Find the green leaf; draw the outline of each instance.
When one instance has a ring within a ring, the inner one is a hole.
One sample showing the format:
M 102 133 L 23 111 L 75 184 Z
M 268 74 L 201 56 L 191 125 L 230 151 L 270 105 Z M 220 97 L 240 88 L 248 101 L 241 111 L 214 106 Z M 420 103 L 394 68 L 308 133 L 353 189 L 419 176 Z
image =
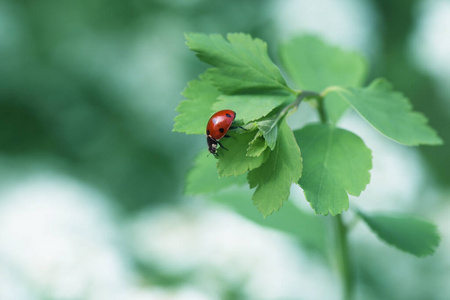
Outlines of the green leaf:
M 337 124 L 337 123 L 342 116 L 347 110 L 349 106 L 349 103 L 343 99 L 338 95 L 335 93 L 328 93 L 325 97 L 323 101 L 325 112 L 328 120 L 333 124 Z
M 280 51 L 281 59 L 284 67 L 297 86 L 301 89 L 319 92 L 328 87 L 333 85 L 357 87 L 363 84 L 367 73 L 367 64 L 363 56 L 355 52 L 345 51 L 333 46 L 327 44 L 317 37 L 305 35 L 295 38 L 281 46 Z M 332 101 L 327 96 L 324 101 L 324 107 L 328 117 L 332 123 L 336 123 L 349 105 L 341 101 Z
M 318 92 L 332 85 L 351 86 L 358 86 L 363 83 L 367 72 L 367 65 L 365 60 L 359 53 L 345 51 L 327 44 L 317 37 L 313 36 L 301 36 L 293 39 L 281 46 L 280 50 L 280 54 L 284 67 L 299 88 Z
M 381 239 L 387 243 L 396 247 L 401 250 L 412 254 L 416 256 L 426 256 L 434 253 L 440 242 L 440 237 L 435 225 L 429 222 L 417 219 L 413 217 L 405 216 L 392 216 L 380 214 L 368 215 L 362 212 L 358 212 L 361 217 L 378 236 Z
M 260 156 L 247 156 L 247 149 L 250 142 L 254 139 L 257 132 L 251 131 L 241 133 L 228 131 L 228 134 L 232 137 L 219 140 L 228 150 L 224 150 L 221 146 L 217 151 L 219 159 L 217 163 L 218 172 L 221 177 L 234 176 L 242 175 L 248 171 L 259 167 L 267 158 L 269 154 L 269 149 L 264 150 Z
M 224 92 L 230 94 L 240 91 L 250 90 L 287 89 L 285 81 L 276 65 L 272 62 L 267 53 L 267 44 L 263 41 L 259 39 L 254 39 L 249 35 L 241 33 L 229 34 L 227 36 L 228 41 L 224 39 L 221 35 L 215 34 L 208 35 L 197 33 L 185 34 L 187 40 L 187 44 L 190 49 L 196 52 L 199 59 L 211 65 L 217 67 L 207 71 L 209 77 L 218 89 Z
M 349 204 L 347 192 L 352 195 L 359 196 L 371 179 L 369 171 L 372 167 L 371 158 L 371 152 L 359 137 L 348 131 L 337 128 L 331 125 L 317 124 L 305 126 L 305 127 L 295 132 L 295 137 L 302 151 L 302 155 L 304 164 L 302 177 L 299 181 L 300 186 L 303 188 L 305 196 L 317 214 L 327 215 L 329 211 L 333 215 L 339 214 L 344 210 L 348 210 Z
M 290 189 L 292 182 L 297 182 L 301 176 L 302 170 L 302 158 L 299 149 L 292 132 L 288 126 L 284 118 L 278 126 L 278 137 L 275 149 L 270 154 L 266 162 L 260 167 L 249 172 L 247 177 L 251 188 L 257 187 L 252 198 L 253 202 L 264 216 L 268 216 L 274 211 L 278 211 L 287 199 L 290 193 Z
M 191 195 L 213 193 L 234 185 L 243 185 L 247 182 L 245 176 L 231 177 L 219 177 L 216 165 L 217 160 L 206 150 L 202 150 L 197 156 L 194 161 L 194 165 L 187 175 L 186 182 L 185 193 Z
M 422 114 L 413 110 L 410 102 L 403 94 L 394 91 L 391 84 L 387 81 L 383 79 L 377 79 L 367 87 L 363 88 L 339 88 L 334 91 L 344 99 L 349 102 L 354 109 L 367 121 L 375 128 L 384 135 L 400 143 L 411 146 L 415 146 L 420 144 L 437 145 L 442 144 L 442 140 L 432 128 L 428 126 L 426 117 Z
M 260 131 L 258 131 L 253 140 L 249 143 L 249 147 L 247 149 L 247 156 L 260 156 L 268 146 L 265 140 Z
M 274 115 L 263 120 L 258 121 L 257 124 L 258 129 L 261 131 L 264 137 L 265 141 L 272 151 L 274 149 L 277 141 L 279 116 L 278 115 Z
M 213 105 L 214 110 L 218 111 L 225 109 L 235 110 L 237 119 L 242 119 L 245 124 L 263 117 L 270 113 L 275 108 L 286 102 L 294 100 L 294 96 L 286 93 L 270 93 L 266 94 L 254 94 L 232 95 L 223 95 L 218 98 L 220 100 Z
M 189 134 L 205 134 L 206 126 L 209 119 L 214 112 L 212 108 L 213 104 L 221 93 L 203 76 L 201 76 L 200 80 L 194 80 L 189 82 L 186 89 L 182 93 L 186 98 L 191 99 L 182 101 L 176 109 L 180 114 L 174 118 L 175 123 L 172 131 L 183 132 Z

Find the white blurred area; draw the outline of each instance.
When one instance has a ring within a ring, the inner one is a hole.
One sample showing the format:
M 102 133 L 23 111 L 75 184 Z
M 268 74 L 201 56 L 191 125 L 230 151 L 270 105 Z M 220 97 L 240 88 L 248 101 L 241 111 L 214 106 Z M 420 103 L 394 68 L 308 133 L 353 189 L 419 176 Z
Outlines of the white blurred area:
M 107 299 L 116 300 L 173 299 L 194 300 L 219 299 L 217 295 L 234 286 L 240 288 L 249 299 L 334 299 L 339 292 L 338 282 L 331 271 L 317 258 L 299 250 L 298 244 L 282 234 L 258 227 L 229 211 L 190 199 L 191 205 L 169 206 L 142 213 L 136 220 L 120 220 L 111 204 L 110 199 L 75 180 L 58 173 L 47 172 L 39 173 L 34 172 L 24 179 L 0 187 L 0 300 L 49 299 Z M 403 211 L 410 205 L 417 205 L 417 197 L 426 193 L 423 166 L 414 149 L 401 146 L 385 138 L 353 114 L 347 114 L 341 125 L 361 136 L 372 151 L 374 157 L 371 183 L 359 198 L 351 197 L 351 204 L 368 211 Z M 376 43 L 376 15 L 371 15 L 368 1 L 348 0 L 329 0 L 305 1 L 285 0 L 272 3 L 282 38 L 301 32 L 313 32 L 336 44 L 370 53 Z M 423 20 L 413 41 L 418 61 L 437 77 L 450 78 L 449 1 L 424 1 L 424 9 L 420 13 Z M 181 287 L 163 287 L 139 277 L 134 258 L 170 274 L 189 274 L 193 277 Z M 374 247 L 380 243 L 371 234 L 359 229 L 352 237 L 352 241 L 373 243 Z M 437 215 L 439 224 L 448 228 L 447 213 Z M 449 251 L 448 231 L 441 231 L 446 241 L 440 251 Z M 303 201 L 302 208 L 312 213 L 307 201 Z M 301 199 L 303 193 L 298 189 L 292 192 Z M 155 53 L 165 55 L 161 49 Z M 132 77 L 129 70 L 125 74 Z
M 2 189 L 0 207 L 0 299 L 200 299 L 219 299 L 224 290 L 236 286 L 242 290 L 249 299 L 290 299 L 305 295 L 309 299 L 321 299 L 329 297 L 336 287 L 335 280 L 327 268 L 316 259 L 302 255 L 293 241 L 281 234 L 263 229 L 221 208 L 213 208 L 204 203 L 197 206 L 170 206 L 144 213 L 135 220 L 121 222 L 102 195 L 74 180 L 57 174 L 35 174 L 21 182 Z M 138 277 L 133 261 L 134 257 L 159 269 L 168 275 L 193 274 L 188 284 L 173 288 L 164 288 Z M 331 288 L 325 290 L 314 290 L 314 283 L 319 279 Z
M 0 278 L 0 285 L 13 279 L 16 285 L 0 287 L 0 299 L 83 299 L 105 299 L 124 291 L 125 287 L 130 286 L 132 282 L 130 263 L 120 251 L 120 237 L 114 224 L 111 212 L 101 195 L 72 180 L 51 173 L 32 175 L 7 187 L 3 187 L 0 196 Z M 27 295 L 22 295 L 22 291 L 28 291 Z
M 111 207 L 102 195 L 76 181 L 58 174 L 47 173 L 33 175 L 26 179 L 7 188 L 3 188 L 0 197 L 0 299 L 22 300 L 35 299 L 148 299 L 210 299 L 194 287 L 182 286 L 175 290 L 166 289 L 156 286 L 143 286 L 135 271 L 127 245 L 129 241 Z
M 277 15 L 276 23 L 279 34 L 280 40 L 284 41 L 300 33 L 315 34 L 319 36 L 330 43 L 338 45 L 346 49 L 358 50 L 366 54 L 372 54 L 376 51 L 377 39 L 376 24 L 377 26 L 377 19 L 370 1 L 364 0 L 316 0 L 313 2 L 306 0 L 284 0 L 282 1 L 274 1 L 274 11 Z
M 441 90 L 446 93 L 450 93 L 450 86 L 449 82 L 450 74 L 450 1 L 444 0 L 428 0 L 419 2 L 416 12 L 419 20 L 414 32 L 410 38 L 410 49 L 417 65 L 433 77 L 438 83 Z M 447 107 L 446 111 L 450 111 L 450 99 L 446 103 Z
M 223 295 L 226 289 L 237 287 L 241 289 L 245 299 L 295 299 L 299 298 L 312 299 L 326 299 L 338 291 L 335 278 L 318 258 L 307 256 L 298 251 L 297 243 L 284 235 L 258 226 L 222 208 L 205 206 L 205 202 L 197 205 L 163 208 L 143 215 L 133 226 L 135 244 L 133 248 L 137 250 L 137 256 L 151 264 L 156 264 L 165 271 L 182 274 L 194 273 L 192 281 L 203 290 L 208 291 L 208 295 Z M 317 290 L 316 285 L 319 281 L 329 287 L 324 290 Z M 221 299 L 215 296 L 211 299 Z

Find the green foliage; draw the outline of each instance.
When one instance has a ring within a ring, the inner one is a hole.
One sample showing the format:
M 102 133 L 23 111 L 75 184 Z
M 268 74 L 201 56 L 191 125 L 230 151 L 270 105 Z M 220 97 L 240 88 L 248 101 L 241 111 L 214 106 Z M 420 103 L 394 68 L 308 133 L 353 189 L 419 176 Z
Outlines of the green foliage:
M 289 195 L 292 182 L 297 182 L 301 175 L 302 169 L 302 160 L 301 155 L 293 134 L 284 119 L 279 126 L 277 144 L 267 160 L 262 166 L 248 173 L 248 180 L 251 188 L 257 187 L 252 199 L 257 208 L 265 216 L 269 215 L 274 211 L 278 211 L 287 199 Z
M 227 94 L 250 90 L 287 89 L 285 81 L 278 68 L 270 59 L 267 54 L 267 47 L 266 43 L 259 39 L 252 39 L 251 35 L 240 33 L 227 35 L 228 42 L 221 35 L 215 34 L 208 35 L 195 33 L 186 34 L 187 44 L 190 49 L 196 52 L 199 59 L 215 67 L 208 70 L 207 73 L 214 84 L 221 91 Z
M 187 175 L 186 182 L 185 193 L 191 195 L 200 194 L 213 193 L 234 185 L 243 185 L 247 182 L 245 176 L 231 177 L 219 177 L 216 165 L 217 160 L 212 157 L 206 149 L 198 154 L 194 161 L 194 165 L 193 166 Z
M 248 123 L 266 116 L 268 114 L 275 108 L 286 102 L 292 102 L 294 97 L 290 94 L 286 93 L 268 93 L 266 94 L 254 94 L 232 95 L 223 95 L 219 97 L 219 101 L 214 103 L 213 107 L 214 111 L 217 111 L 225 109 L 235 110 L 237 119 L 242 119 L 244 123 Z
M 347 210 L 349 205 L 347 192 L 352 195 L 359 196 L 362 190 L 364 190 L 370 179 L 369 171 L 372 167 L 371 156 L 371 152 L 359 137 L 352 133 L 330 125 L 315 124 L 306 126 L 300 130 L 295 131 L 295 137 L 302 151 L 303 163 L 303 175 L 298 182 L 303 189 L 306 197 L 317 214 L 327 215 L 329 211 L 333 215 L 340 214 L 343 210 Z
M 214 113 L 212 106 L 216 101 L 220 94 L 216 88 L 202 75 L 200 80 L 194 80 L 188 83 L 187 87 L 182 94 L 190 100 L 183 100 L 176 109 L 180 114 L 174 118 L 175 123 L 173 131 L 182 132 L 189 134 L 205 134 L 205 125 L 208 121 L 210 116 Z
M 378 214 L 369 215 L 361 212 L 358 213 L 367 224 L 377 235 L 381 239 L 387 243 L 396 247 L 401 250 L 412 254 L 416 256 L 425 256 L 433 254 L 435 250 L 438 246 L 440 241 L 440 237 L 435 225 L 429 222 L 408 216 L 397 216 Z
M 358 53 L 344 51 L 338 48 L 326 44 L 317 37 L 313 36 L 299 36 L 282 45 L 280 49 L 280 54 L 284 67 L 295 83 L 300 89 L 320 92 L 330 86 L 360 86 L 364 82 L 367 71 L 367 64 L 364 58 Z M 336 123 L 347 108 L 348 104 L 340 99 L 331 99 L 331 97 L 326 97 L 324 101 L 324 107 L 331 122 Z
M 367 69 L 365 60 L 359 53 L 347 52 L 335 47 L 327 45 L 317 37 L 313 36 L 300 36 L 282 45 L 280 49 L 280 55 L 284 67 L 295 83 L 301 89 L 315 91 L 319 92 L 328 87 L 336 85 L 345 86 L 360 86 L 365 78 Z
M 263 152 L 268 146 L 260 130 L 255 136 L 253 140 L 249 143 L 249 145 L 247 149 L 247 156 L 260 156 Z
M 184 93 L 189 100 L 183 101 L 177 109 L 180 114 L 175 120 L 174 130 L 188 133 L 203 134 L 208 119 L 215 110 L 231 109 L 237 112 L 236 122 L 247 129 L 229 130 L 230 138 L 219 140 L 226 149 L 219 147 L 216 159 L 206 156 L 206 150 L 196 159 L 195 166 L 188 175 L 186 193 L 211 193 L 238 184 L 244 184 L 244 173 L 250 186 L 255 189 L 252 199 L 259 212 L 267 216 L 280 209 L 289 196 L 292 183 L 299 183 L 316 214 L 339 214 L 349 208 L 348 194 L 359 196 L 369 182 L 372 156 L 362 139 L 350 132 L 337 127 L 338 120 L 346 110 L 350 106 L 384 135 L 406 145 L 437 144 L 443 142 L 427 124 L 424 115 L 413 111 L 407 98 L 395 91 L 389 83 L 383 80 L 377 80 L 367 87 L 361 87 L 366 75 L 366 63 L 361 55 L 341 50 L 326 44 L 315 37 L 307 36 L 295 38 L 282 46 L 280 52 L 284 68 L 301 91 L 297 91 L 288 87 L 278 68 L 268 57 L 266 43 L 244 34 L 229 34 L 225 40 L 221 35 L 186 34 L 187 44 L 201 60 L 213 66 L 200 79 L 191 82 Z M 437 245 L 437 233 L 432 225 L 412 219 L 361 215 L 371 228 L 384 240 L 404 250 L 417 255 L 431 254 Z M 322 123 L 310 124 L 293 133 L 285 120 L 299 105 L 302 100 L 308 102 L 317 108 Z M 408 234 L 408 229 L 414 229 L 417 239 Z M 217 160 L 217 171 L 213 165 Z
M 328 119 L 332 124 L 336 124 L 342 116 L 347 110 L 349 106 L 348 102 L 343 99 L 338 95 L 335 93 L 328 93 L 323 100 L 324 109 L 326 113 L 326 115 Z
M 270 148 L 272 151 L 275 147 L 275 146 L 277 140 L 278 132 L 278 126 L 277 126 L 279 119 L 279 115 L 275 115 L 270 117 L 261 120 L 257 122 L 257 126 L 260 131 L 264 137 L 265 140 L 267 144 Z
M 400 143 L 411 146 L 415 146 L 420 144 L 437 145 L 442 144 L 442 141 L 433 129 L 427 125 L 427 119 L 423 114 L 413 111 L 409 100 L 402 94 L 394 91 L 392 85 L 384 79 L 377 79 L 367 87 L 363 88 L 350 88 L 344 89 L 340 88 L 336 90 L 337 94 L 350 103 L 355 110 L 376 129 L 386 136 Z
M 219 159 L 217 163 L 218 172 L 221 177 L 242 175 L 248 171 L 257 168 L 262 165 L 269 155 L 269 150 L 267 149 L 258 156 L 247 156 L 247 149 L 249 144 L 254 138 L 256 134 L 255 131 L 249 131 L 239 134 L 229 133 L 231 137 L 226 139 L 222 139 L 221 142 L 227 150 L 219 147 L 218 154 Z

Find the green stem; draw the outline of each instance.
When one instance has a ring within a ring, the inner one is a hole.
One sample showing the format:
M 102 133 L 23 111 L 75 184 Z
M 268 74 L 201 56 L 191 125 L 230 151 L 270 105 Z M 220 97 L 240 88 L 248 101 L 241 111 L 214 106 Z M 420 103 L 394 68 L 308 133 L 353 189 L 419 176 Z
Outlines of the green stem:
M 335 247 L 332 248 L 335 249 L 335 257 L 342 282 L 343 292 L 343 300 L 350 300 L 353 298 L 354 280 L 353 276 L 348 248 L 348 242 L 347 237 L 348 233 L 348 229 L 342 220 L 342 216 L 340 214 L 333 217 L 333 229 L 335 243 Z M 318 112 L 321 123 L 326 124 L 328 120 L 324 107 L 323 102 L 323 97 L 317 99 L 318 106 L 317 107 Z
M 348 248 L 347 234 L 348 230 L 342 219 L 341 215 L 336 215 L 338 216 L 333 217 L 333 226 L 335 230 L 335 235 L 336 245 L 335 249 L 337 264 L 341 278 L 342 282 L 343 292 L 343 300 L 350 300 L 353 298 L 353 294 L 354 280 L 351 268 L 349 253 Z
M 303 99 L 310 97 L 319 97 L 321 96 L 317 93 L 308 91 L 300 91 L 302 92 L 298 92 L 297 99 L 285 107 L 280 112 L 275 122 L 273 123 L 276 123 L 290 111 L 288 110 L 294 109 L 294 111 L 297 109 Z
M 317 110 L 318 108 L 319 118 L 321 123 L 326 124 L 328 119 L 327 118 L 323 103 L 323 98 L 320 98 L 316 101 L 318 101 L 318 105 Z
M 324 98 L 328 93 L 333 92 L 344 92 L 348 91 L 346 89 L 339 86 L 331 86 L 327 88 L 321 93 L 320 92 L 321 97 L 323 97 Z

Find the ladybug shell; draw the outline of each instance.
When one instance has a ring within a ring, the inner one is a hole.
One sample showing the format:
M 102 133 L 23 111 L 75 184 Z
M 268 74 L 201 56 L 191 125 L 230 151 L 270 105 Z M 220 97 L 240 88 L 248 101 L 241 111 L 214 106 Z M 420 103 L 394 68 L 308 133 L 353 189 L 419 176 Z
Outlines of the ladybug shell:
M 235 112 L 231 110 L 221 110 L 212 115 L 208 122 L 207 126 L 206 135 L 212 138 L 216 141 L 220 139 L 226 134 L 230 127 L 236 116 Z

